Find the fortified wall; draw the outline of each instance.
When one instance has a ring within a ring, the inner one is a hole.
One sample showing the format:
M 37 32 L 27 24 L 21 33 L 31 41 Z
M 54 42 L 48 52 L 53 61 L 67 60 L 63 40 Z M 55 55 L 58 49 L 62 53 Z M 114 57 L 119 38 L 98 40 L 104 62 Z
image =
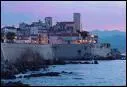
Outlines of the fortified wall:
M 42 58 L 43 57 L 45 59 L 54 59 L 52 58 L 61 59 L 72 59 L 83 58 L 85 54 L 90 54 L 102 56 L 106 57 L 107 53 L 108 53 L 112 50 L 108 49 L 104 48 L 106 49 L 94 48 L 94 49 L 89 46 L 89 44 L 55 44 L 53 45 L 49 44 L 45 45 L 33 44 L 20 44 L 12 43 L 14 44 L 8 43 L 1 43 L 1 57 L 5 60 L 7 60 L 13 62 L 18 58 L 20 58 L 24 52 L 26 52 L 27 49 L 29 49 L 33 51 L 34 52 L 38 52 Z
M 34 52 L 38 52 L 42 58 L 43 57 L 45 59 L 52 59 L 53 55 L 52 52 L 51 45 L 44 45 L 30 44 L 16 44 L 12 43 L 14 44 L 8 43 L 1 43 L 1 55 L 3 55 L 5 61 L 6 60 L 13 62 L 18 58 L 20 58 L 24 52 L 26 52 L 27 49 L 29 49 L 33 51 Z

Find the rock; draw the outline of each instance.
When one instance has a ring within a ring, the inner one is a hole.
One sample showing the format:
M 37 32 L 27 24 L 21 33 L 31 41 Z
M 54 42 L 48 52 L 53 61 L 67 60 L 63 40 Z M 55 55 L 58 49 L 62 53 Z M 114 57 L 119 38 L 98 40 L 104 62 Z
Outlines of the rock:
M 89 62 L 85 62 L 82 64 L 92 64 Z
M 24 78 L 34 77 L 47 76 L 59 76 L 60 73 L 56 72 L 50 72 L 46 73 L 41 73 L 28 75 L 25 75 Z
M 72 78 L 75 79 L 84 79 L 82 78 Z
M 98 64 L 98 61 L 96 60 L 95 59 L 94 64 Z
M 6 60 L 6 61 L 3 62 L 1 70 L 1 78 L 4 79 L 16 79 L 15 74 L 19 73 L 18 72 L 17 68 L 11 63 Z
M 70 64 L 79 64 L 79 62 L 77 62 L 71 61 Z
M 14 82 L 2 83 L 1 86 L 30 86 L 28 84 L 24 84 L 19 81 L 18 82 Z
M 63 71 L 60 73 L 71 74 L 74 72 L 67 72 Z
M 4 86 L 4 81 L 1 81 L 1 86 Z
M 40 69 L 40 67 L 33 67 L 28 70 L 32 71 L 39 71 Z
M 1 79 L 16 79 L 16 76 L 15 76 L 9 72 L 1 72 Z
M 5 76 L 4 79 L 15 79 L 17 78 L 13 75 L 11 76 Z
M 53 66 L 51 67 L 55 67 L 57 66 Z
M 56 72 L 49 72 L 44 75 L 51 76 L 59 76 L 60 73 Z
M 60 73 L 68 73 L 64 71 L 63 71 Z
M 66 64 L 64 60 L 59 59 L 57 60 L 53 60 L 53 65 L 65 65 Z
M 18 78 L 22 78 L 22 76 L 18 76 L 20 77 L 16 77 Z
M 74 72 L 69 72 L 69 74 L 72 74 Z

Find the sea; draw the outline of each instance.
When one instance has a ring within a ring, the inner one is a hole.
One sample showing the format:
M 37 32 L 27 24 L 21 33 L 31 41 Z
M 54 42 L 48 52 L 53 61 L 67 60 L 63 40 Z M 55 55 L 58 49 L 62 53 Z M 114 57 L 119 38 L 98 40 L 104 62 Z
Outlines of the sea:
M 57 65 L 53 65 L 49 67 L 48 71 L 55 72 L 61 72 L 63 71 L 68 72 L 72 72 L 72 74 L 67 74 L 69 73 L 62 74 L 59 76 L 55 76 L 51 77 L 47 76 L 38 77 L 24 78 L 18 78 L 14 80 L 7 80 L 5 81 L 10 81 L 14 82 L 17 81 L 21 81 L 22 83 L 29 84 L 31 86 L 126 86 L 126 60 L 102 60 L 104 61 L 99 61 L 98 60 L 99 64 L 73 64 Z M 45 71 L 42 69 L 39 71 L 28 71 L 26 74 L 27 74 L 43 72 Z M 19 74 L 16 76 L 25 75 L 25 74 L 24 74 Z

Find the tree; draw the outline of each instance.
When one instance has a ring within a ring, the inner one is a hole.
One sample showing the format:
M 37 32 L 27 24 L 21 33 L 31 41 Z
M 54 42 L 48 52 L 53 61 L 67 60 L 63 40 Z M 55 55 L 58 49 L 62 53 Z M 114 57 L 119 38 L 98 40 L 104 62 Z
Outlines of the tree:
M 89 34 L 89 32 L 85 31 L 80 32 L 78 29 L 77 31 L 83 38 L 84 40 Z
M 81 35 L 84 39 L 88 36 L 89 32 L 85 31 L 84 31 L 80 33 L 82 34 Z
M 13 41 L 15 38 L 16 34 L 12 32 L 8 32 L 6 35 L 6 37 L 9 41 L 13 42 Z

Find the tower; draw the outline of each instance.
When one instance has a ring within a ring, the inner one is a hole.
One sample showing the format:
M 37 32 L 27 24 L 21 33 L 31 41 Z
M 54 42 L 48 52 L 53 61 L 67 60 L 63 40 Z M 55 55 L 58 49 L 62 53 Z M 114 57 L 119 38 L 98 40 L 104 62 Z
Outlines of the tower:
M 80 32 L 80 13 L 74 13 L 73 16 L 74 25 L 75 27 L 74 31 L 75 33 L 78 29 Z
M 46 27 L 48 30 L 51 26 L 52 28 L 52 17 L 46 17 L 45 20 Z

